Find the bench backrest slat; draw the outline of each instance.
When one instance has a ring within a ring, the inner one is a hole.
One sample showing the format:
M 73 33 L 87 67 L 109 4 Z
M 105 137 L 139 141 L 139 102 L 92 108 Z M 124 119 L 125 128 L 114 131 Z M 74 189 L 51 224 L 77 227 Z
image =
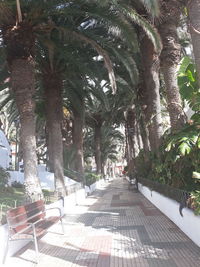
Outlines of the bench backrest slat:
M 45 208 L 44 201 L 42 200 L 40 200 L 33 203 L 22 206 L 12 209 L 7 212 L 7 221 L 11 231 L 11 234 L 17 233 L 18 232 L 28 227 L 28 223 L 33 223 L 41 219 L 44 219 L 45 215 Z

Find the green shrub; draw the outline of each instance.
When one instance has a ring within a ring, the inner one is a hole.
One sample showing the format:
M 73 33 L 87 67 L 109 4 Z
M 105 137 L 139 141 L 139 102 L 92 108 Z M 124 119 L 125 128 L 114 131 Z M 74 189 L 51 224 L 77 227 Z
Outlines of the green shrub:
M 100 176 L 94 173 L 88 172 L 86 174 L 85 172 L 86 185 L 89 186 L 94 183 L 100 179 Z
M 199 125 L 195 124 L 191 125 L 187 124 L 181 131 L 175 134 L 171 134 L 165 137 L 157 153 L 149 152 L 148 155 L 141 151 L 139 155 L 135 160 L 136 171 L 138 178 L 144 178 L 156 181 L 160 183 L 169 185 L 178 188 L 189 191 L 198 190 L 200 189 L 200 183 L 198 183 L 192 178 L 194 173 L 200 172 L 200 132 Z
M 12 183 L 12 187 L 17 188 L 23 188 L 23 184 L 19 182 L 15 181 L 13 182 Z
M 8 186 L 8 182 L 10 177 L 10 175 L 4 168 L 0 167 L 0 188 L 1 190 L 5 190 Z

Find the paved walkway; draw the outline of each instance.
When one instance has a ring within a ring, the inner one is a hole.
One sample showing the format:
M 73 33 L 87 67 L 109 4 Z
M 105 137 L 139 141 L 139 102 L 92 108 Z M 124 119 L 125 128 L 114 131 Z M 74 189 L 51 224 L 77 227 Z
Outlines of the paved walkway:
M 55 233 L 60 231 L 60 225 L 47 234 L 39 241 L 40 261 L 37 267 L 85 267 L 129 267 L 133 266 L 138 267 L 200 267 L 200 249 L 180 230 L 167 218 L 146 199 L 139 193 L 133 190 L 128 190 L 128 184 L 126 180 L 118 179 L 103 187 L 70 212 L 66 217 L 65 225 L 66 231 L 66 236 Z M 6 266 L 35 266 L 34 262 L 35 256 L 33 246 L 29 246 L 25 251 L 22 251 L 15 257 L 8 259 Z

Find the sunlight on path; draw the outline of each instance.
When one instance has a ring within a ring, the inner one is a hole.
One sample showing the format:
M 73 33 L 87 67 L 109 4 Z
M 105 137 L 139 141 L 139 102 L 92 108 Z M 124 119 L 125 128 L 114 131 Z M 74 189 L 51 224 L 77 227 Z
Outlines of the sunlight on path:
M 85 200 L 81 205 L 74 207 L 65 217 L 65 226 L 66 232 L 65 236 L 60 234 L 60 225 L 53 226 L 47 234 L 39 241 L 40 261 L 38 265 L 34 264 L 35 254 L 33 246 L 26 247 L 26 250 L 20 252 L 16 257 L 8 258 L 5 267 L 10 266 L 31 267 L 35 266 L 42 267 L 63 267 L 67 266 L 74 267 L 129 267 L 133 266 L 140 267 L 200 267 L 200 249 L 167 218 L 146 199 L 139 193 L 133 190 L 128 190 L 128 185 L 126 181 L 119 179 L 106 185 Z

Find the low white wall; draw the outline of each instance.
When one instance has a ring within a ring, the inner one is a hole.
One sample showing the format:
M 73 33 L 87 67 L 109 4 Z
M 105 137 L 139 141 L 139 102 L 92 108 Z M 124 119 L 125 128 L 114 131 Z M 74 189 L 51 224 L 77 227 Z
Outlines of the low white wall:
M 106 180 L 102 179 L 94 183 L 89 186 L 85 186 L 85 190 L 87 194 L 88 192 L 90 194 L 96 190 L 102 185 L 106 182 L 104 181 Z
M 182 212 L 183 213 L 183 217 L 180 215 L 179 210 L 179 206 L 180 204 L 178 202 L 164 196 L 157 192 L 153 191 L 152 191 L 147 187 L 139 183 L 138 186 L 139 191 L 151 202 L 172 221 L 188 236 L 191 240 L 199 246 L 200 246 L 200 216 L 198 216 L 194 215 L 193 211 L 188 209 L 189 208 L 184 208 Z
M 10 146 L 6 137 L 2 130 L 0 128 L 0 166 L 4 168 L 5 168 L 5 169 L 10 167 L 11 159 L 11 153 Z
M 38 174 L 40 181 L 42 189 L 46 189 L 49 190 L 54 191 L 54 173 L 49 172 L 44 170 L 44 166 L 42 166 L 38 165 L 38 170 L 39 170 Z M 24 173 L 19 171 L 9 171 L 10 177 L 10 184 L 15 181 L 17 182 L 24 183 Z M 65 185 L 68 186 L 76 184 L 77 182 L 70 178 L 65 176 Z

